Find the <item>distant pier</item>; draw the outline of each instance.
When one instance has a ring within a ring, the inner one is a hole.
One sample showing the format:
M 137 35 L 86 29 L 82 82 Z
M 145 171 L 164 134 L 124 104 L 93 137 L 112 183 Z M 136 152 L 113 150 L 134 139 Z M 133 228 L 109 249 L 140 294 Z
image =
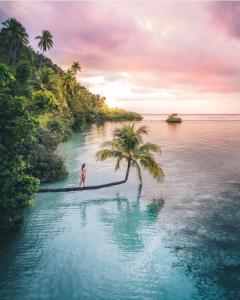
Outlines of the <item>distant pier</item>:
M 240 118 L 238 121 L 237 119 L 229 120 L 217 119 L 219 120 L 213 119 L 215 120 L 198 119 L 192 120 L 182 120 L 182 123 L 212 123 L 235 124 L 240 124 Z M 167 124 L 169 123 L 166 123 L 166 120 L 160 119 L 154 119 L 150 120 L 145 119 L 136 122 L 143 123 L 163 123 Z M 171 124 L 169 124 L 169 125 L 173 125 Z M 180 124 L 175 124 L 178 125 Z

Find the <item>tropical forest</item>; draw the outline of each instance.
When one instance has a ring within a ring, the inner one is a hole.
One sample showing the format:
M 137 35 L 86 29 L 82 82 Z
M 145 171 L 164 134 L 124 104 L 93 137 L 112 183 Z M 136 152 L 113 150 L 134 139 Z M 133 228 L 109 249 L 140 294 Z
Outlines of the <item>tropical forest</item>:
M 38 190 L 40 183 L 56 181 L 64 178 L 69 174 L 64 162 L 64 158 L 60 156 L 56 150 L 59 144 L 69 138 L 73 131 L 80 130 L 84 126 L 95 122 L 133 120 L 141 120 L 141 115 L 118 108 L 110 108 L 106 103 L 104 97 L 92 93 L 78 81 L 76 76 L 81 70 L 81 62 L 76 60 L 65 71 L 46 56 L 46 52 L 51 50 L 54 46 L 54 38 L 49 30 L 42 30 L 36 38 L 38 45 L 38 51 L 34 50 L 29 43 L 27 29 L 13 17 L 2 22 L 0 33 L 0 195 L 0 231 L 3 232 L 14 228 L 23 221 L 24 208 L 32 204 L 34 192 Z

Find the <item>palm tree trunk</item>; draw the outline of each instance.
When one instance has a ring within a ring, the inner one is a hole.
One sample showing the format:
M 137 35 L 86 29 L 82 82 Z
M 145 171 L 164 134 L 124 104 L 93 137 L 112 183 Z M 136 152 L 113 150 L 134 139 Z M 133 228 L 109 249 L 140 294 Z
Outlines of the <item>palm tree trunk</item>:
M 39 69 L 41 69 L 43 61 L 44 51 L 43 49 L 42 54 L 42 56 L 40 60 L 39 67 Z
M 128 179 L 130 170 L 131 162 L 132 161 L 128 160 L 127 169 L 126 175 L 124 180 L 110 183 L 95 186 L 79 187 L 60 188 L 46 188 L 40 189 L 35 193 L 39 193 L 56 192 L 65 192 L 78 191 L 91 190 L 105 188 L 109 187 L 126 183 L 126 182 Z
M 12 66 L 16 65 L 15 64 L 16 58 L 18 47 L 17 43 L 16 43 L 13 56 Z
M 9 66 L 10 64 L 11 58 L 13 45 L 13 41 L 11 41 L 9 52 L 8 56 L 8 60 L 7 61 Z
M 126 182 L 128 180 L 130 169 L 131 162 L 129 158 L 127 166 L 127 170 L 124 182 Z

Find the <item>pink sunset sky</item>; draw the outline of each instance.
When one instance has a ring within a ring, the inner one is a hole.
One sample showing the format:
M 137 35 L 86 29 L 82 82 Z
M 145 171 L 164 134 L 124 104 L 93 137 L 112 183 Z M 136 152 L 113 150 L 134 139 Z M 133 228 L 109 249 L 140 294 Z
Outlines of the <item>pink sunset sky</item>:
M 107 97 L 107 102 L 112 106 L 117 106 L 144 113 L 240 113 L 240 2 L 190 2 L 122 1 L 94 2 L 0 2 L 0 22 L 9 17 L 15 17 L 25 26 L 29 34 L 31 45 L 37 50 L 37 45 L 34 37 L 40 34 L 42 29 L 50 30 L 54 38 L 54 48 L 46 54 L 56 63 L 60 65 L 65 69 L 70 66 L 73 60 L 80 60 L 83 70 L 78 76 L 79 81 L 92 91 Z

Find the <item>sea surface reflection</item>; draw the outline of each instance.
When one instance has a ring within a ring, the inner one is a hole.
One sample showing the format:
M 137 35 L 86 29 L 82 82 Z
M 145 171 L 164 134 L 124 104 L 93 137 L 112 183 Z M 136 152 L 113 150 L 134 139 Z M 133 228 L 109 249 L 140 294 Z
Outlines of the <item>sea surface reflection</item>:
M 28 210 L 24 225 L 19 231 L 1 240 L 0 251 L 0 299 L 149 299 L 240 299 L 240 131 L 240 123 L 218 124 L 205 122 L 200 124 L 181 123 L 176 126 L 164 124 L 149 124 L 151 132 L 147 140 L 161 145 L 162 153 L 157 157 L 165 171 L 166 177 L 163 183 L 157 185 L 145 172 L 143 189 L 139 189 L 136 173 L 132 171 L 128 182 L 124 185 L 96 191 L 76 192 L 57 194 L 40 194 L 36 196 L 35 207 Z M 95 161 L 95 153 L 102 142 L 111 138 L 112 130 L 120 124 L 106 123 L 102 125 L 94 125 L 80 133 L 75 133 L 71 140 L 59 146 L 59 151 L 65 155 L 70 174 L 67 179 L 47 186 L 74 186 L 78 184 L 81 164 L 85 162 L 87 166 L 89 184 L 99 184 L 122 178 L 125 173 L 125 165 L 115 174 L 112 160 L 101 163 Z

